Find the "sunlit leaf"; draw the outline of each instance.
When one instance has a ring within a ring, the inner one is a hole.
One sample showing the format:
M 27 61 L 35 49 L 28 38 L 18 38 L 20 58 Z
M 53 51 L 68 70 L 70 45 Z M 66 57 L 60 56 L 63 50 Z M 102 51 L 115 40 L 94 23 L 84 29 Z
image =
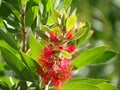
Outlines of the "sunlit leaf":
M 28 52 L 31 57 L 32 58 L 36 61 L 38 62 L 38 59 L 42 49 L 43 49 L 42 45 L 31 35 L 29 41 L 30 51 Z
M 105 51 L 102 55 L 93 62 L 93 64 L 105 63 L 106 62 L 117 55 L 117 52 L 113 51 Z
M 63 56 L 67 57 L 65 58 L 71 59 L 72 57 L 72 56 L 69 52 L 62 50 L 61 52 Z
M 81 84 L 77 83 L 73 82 L 74 83 L 65 84 L 63 88 L 65 89 L 63 90 L 75 90 L 73 89 L 78 90 L 91 90 L 89 89 L 94 90 L 103 90 L 97 86 L 89 84 L 83 84 L 85 83 Z
M 62 17 L 61 16 L 60 12 L 58 10 L 54 9 L 52 9 L 52 13 L 54 21 L 57 23 L 58 23 L 58 18 Z
M 93 48 L 83 52 L 72 61 L 73 65 L 78 68 L 81 68 L 93 63 L 93 62 L 105 52 L 108 47 L 106 46 L 100 46 Z
M 101 87 L 99 88 L 102 88 L 102 90 L 117 90 L 116 86 L 115 85 L 104 82 L 102 83 L 101 83 L 95 86 Z
M 68 30 L 72 29 L 75 25 L 77 20 L 77 18 L 75 14 L 72 15 L 67 19 L 66 26 L 67 31 Z
M 65 8 L 69 7 L 70 3 L 71 5 L 72 0 L 64 0 L 64 3 L 63 8 L 67 9 Z

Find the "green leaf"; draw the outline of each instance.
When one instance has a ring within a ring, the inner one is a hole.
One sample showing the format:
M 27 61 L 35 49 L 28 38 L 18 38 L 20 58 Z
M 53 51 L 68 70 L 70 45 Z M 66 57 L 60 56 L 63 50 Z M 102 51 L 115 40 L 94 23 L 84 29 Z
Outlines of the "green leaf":
M 1 52 L 3 57 L 6 62 L 10 67 L 12 69 L 13 69 L 21 80 L 34 81 L 33 77 L 32 77 L 31 73 L 24 63 L 23 64 L 22 60 L 19 59 L 14 53 L 9 50 L 5 48 L 0 46 Z
M 115 85 L 104 82 L 102 83 L 101 83 L 95 86 L 101 87 L 99 88 L 102 88 L 102 90 L 116 90 L 117 89 Z
M 43 30 L 36 30 L 37 34 L 43 39 L 47 41 L 48 41 L 48 37 Z
M 71 59 L 72 57 L 72 56 L 69 52 L 62 50 L 61 52 L 63 56 L 67 57 L 65 58 Z
M 45 25 L 41 25 L 41 27 L 43 31 L 47 31 L 47 32 L 52 30 L 47 26 Z
M 61 16 L 60 12 L 56 9 L 52 9 L 52 15 L 54 20 L 58 25 L 58 18 L 62 17 Z
M 17 49 L 17 45 L 16 44 L 5 32 L 0 29 L 0 39 L 4 40 L 12 47 L 16 49 Z
M 64 0 L 64 3 L 63 8 L 65 8 L 65 9 L 70 6 L 70 5 L 72 2 L 72 0 Z
M 19 28 L 21 27 L 17 26 L 15 26 L 19 23 L 16 21 L 17 22 L 12 22 L 14 21 L 7 19 L 9 20 L 4 20 L 3 23 L 5 27 L 7 30 L 8 31 L 12 33 L 20 33 L 20 29 Z
M 65 89 L 63 90 L 103 90 L 97 86 L 89 84 L 82 84 L 76 83 L 72 82 L 74 83 L 65 84 L 63 88 Z
M 25 53 L 21 51 L 20 53 L 23 61 L 26 65 L 28 67 L 30 67 L 28 68 L 32 71 L 30 72 L 36 73 L 37 72 L 37 68 L 38 66 L 37 62 L 34 61 L 30 56 Z
M 73 65 L 78 68 L 81 68 L 93 63 L 93 62 L 105 52 L 108 47 L 109 46 L 99 46 L 94 48 L 93 48 L 83 52 L 77 57 L 72 61 Z
M 91 26 L 89 22 L 86 22 L 86 26 L 83 27 L 83 29 L 87 32 L 83 32 L 85 33 L 80 37 L 80 39 L 78 40 L 77 47 L 81 47 L 79 46 L 86 40 L 89 35 L 89 34 L 91 31 L 90 30 Z
M 96 85 L 100 83 L 107 82 L 109 80 L 102 79 L 98 79 L 86 78 L 74 78 L 67 83 L 70 83 L 74 82 L 79 83 L 83 83 Z
M 8 2 L 4 2 L 6 5 L 7 6 L 10 8 L 12 12 L 15 16 L 15 18 L 16 16 L 19 21 L 20 19 L 19 17 L 20 13 L 20 9 L 19 12 L 16 8 L 15 6 L 14 8 L 14 5 Z M 13 3 L 13 2 L 12 1 L 12 3 Z
M 10 70 L 9 66 L 4 63 L 1 63 L 0 61 L 0 72 L 3 71 L 3 72 L 7 70 Z
M 9 87 L 13 87 L 11 86 L 14 85 L 18 80 L 15 78 L 2 76 L 1 78 L 0 76 L 0 81 L 6 83 Z
M 92 63 L 94 64 L 105 63 L 106 62 L 112 58 L 117 55 L 117 52 L 113 51 L 107 51 L 105 52 L 98 58 Z
M 6 40 L 0 40 L 0 46 L 4 47 L 11 50 L 12 51 L 16 53 L 17 51 L 13 48 L 6 42 L 4 41 Z
M 0 89 L 3 90 L 10 90 L 10 87 L 6 84 L 8 83 L 2 82 L 0 80 Z
M 28 52 L 31 57 L 32 58 L 36 61 L 38 62 L 38 60 L 40 53 L 43 48 L 41 44 L 31 35 L 29 41 L 30 51 Z
M 71 29 L 75 26 L 77 19 L 76 15 L 74 14 L 72 15 L 67 19 L 66 26 L 66 30 L 70 30 Z
M 86 29 L 82 29 L 75 33 L 74 38 L 73 36 L 72 40 L 76 40 L 80 38 L 86 33 L 88 29 L 84 28 Z
M 29 8 L 26 13 L 25 16 L 25 25 L 27 26 L 31 26 L 35 19 L 39 10 L 39 7 L 38 6 L 34 6 L 30 8 Z

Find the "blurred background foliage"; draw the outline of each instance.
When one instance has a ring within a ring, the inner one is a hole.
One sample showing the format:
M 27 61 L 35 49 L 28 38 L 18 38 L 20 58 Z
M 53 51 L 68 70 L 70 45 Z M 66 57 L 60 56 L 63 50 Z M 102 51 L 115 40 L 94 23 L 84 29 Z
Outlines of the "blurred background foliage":
M 91 39 L 88 41 L 90 45 L 89 46 L 103 45 L 106 44 L 113 50 L 120 52 L 120 0 L 73 0 L 70 6 L 73 11 L 76 8 L 78 19 L 78 21 L 90 21 L 92 25 L 92 29 L 94 30 L 94 33 Z M 102 78 L 108 79 L 113 83 L 118 85 L 119 90 L 120 90 L 120 54 L 118 54 L 118 55 L 108 62 L 104 64 L 96 65 L 92 65 L 85 68 L 84 69 L 75 71 L 74 73 L 76 77 L 78 76 L 85 77 Z M 0 76 L 8 75 L 11 76 L 13 75 L 12 71 L 6 64 L 0 63 Z M 2 20 L 9 14 L 9 13 L 10 12 L 2 10 L 4 11 L 0 11 L 1 17 L 4 12 L 6 16 L 1 18 L 0 19 L 0 28 L 5 28 Z M 18 4 L 14 4 L 18 11 L 19 11 L 20 7 L 16 6 Z M 44 19 L 42 24 L 46 23 Z M 21 24 L 16 23 L 15 24 L 19 26 Z M 42 16 L 45 18 L 47 14 Z M 90 47 L 86 47 L 83 49 L 88 48 Z M 1 0 L 0 1 L 0 6 L 1 4 Z M 1 59 L 0 62 L 3 62 Z M 9 9 L 8 7 L 5 8 Z M 37 3 L 38 0 L 36 0 Z M 0 58 L 2 58 L 1 55 Z M 12 16 L 11 17 L 12 19 Z M 34 29 L 34 26 L 33 27 Z
M 109 46 L 112 50 L 116 50 L 116 51 L 120 52 L 120 0 L 73 0 L 71 5 L 72 9 L 77 8 L 77 13 L 79 20 L 77 21 L 90 21 L 92 25 L 92 29 L 94 30 L 94 33 L 91 39 L 90 40 L 90 45 L 96 45 L 105 44 L 109 45 Z M 120 90 L 120 54 L 119 54 L 107 63 L 106 64 L 96 65 L 90 66 L 86 68 L 81 71 L 75 71 L 80 73 L 78 74 L 81 75 L 90 77 L 99 78 L 97 77 L 105 78 L 109 79 L 112 83 L 117 84 L 119 89 Z

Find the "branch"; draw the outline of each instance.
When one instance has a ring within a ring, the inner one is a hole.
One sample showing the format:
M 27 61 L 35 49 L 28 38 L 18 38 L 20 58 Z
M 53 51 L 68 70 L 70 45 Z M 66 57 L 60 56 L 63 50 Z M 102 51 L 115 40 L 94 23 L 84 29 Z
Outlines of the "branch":
M 25 13 L 23 8 L 22 10 L 22 14 L 21 12 L 22 20 L 22 31 L 23 43 L 23 49 L 22 47 L 23 52 L 26 52 L 26 38 L 25 25 L 24 21 Z

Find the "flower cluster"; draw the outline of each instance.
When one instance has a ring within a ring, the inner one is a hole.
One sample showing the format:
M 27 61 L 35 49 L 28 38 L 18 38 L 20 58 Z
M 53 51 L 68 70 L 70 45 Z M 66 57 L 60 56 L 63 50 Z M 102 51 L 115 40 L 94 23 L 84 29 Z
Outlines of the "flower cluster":
M 41 76 L 43 80 L 44 85 L 45 84 L 48 84 L 50 82 L 53 84 L 56 90 L 62 85 L 62 83 L 69 79 L 71 79 L 71 75 L 73 66 L 72 67 L 70 60 L 73 58 L 69 59 L 71 58 L 66 58 L 65 56 L 61 55 L 61 51 L 63 50 L 71 54 L 71 56 L 74 51 L 75 53 L 76 47 L 76 46 L 72 44 L 70 44 L 66 45 L 65 42 L 66 41 L 72 38 L 73 37 L 73 33 L 70 33 L 72 32 L 66 34 L 65 38 L 62 37 L 62 39 L 57 36 L 54 32 L 50 32 L 49 34 L 50 44 L 46 45 L 46 46 L 43 51 L 42 55 L 39 56 L 39 60 L 43 73 L 42 71 Z

